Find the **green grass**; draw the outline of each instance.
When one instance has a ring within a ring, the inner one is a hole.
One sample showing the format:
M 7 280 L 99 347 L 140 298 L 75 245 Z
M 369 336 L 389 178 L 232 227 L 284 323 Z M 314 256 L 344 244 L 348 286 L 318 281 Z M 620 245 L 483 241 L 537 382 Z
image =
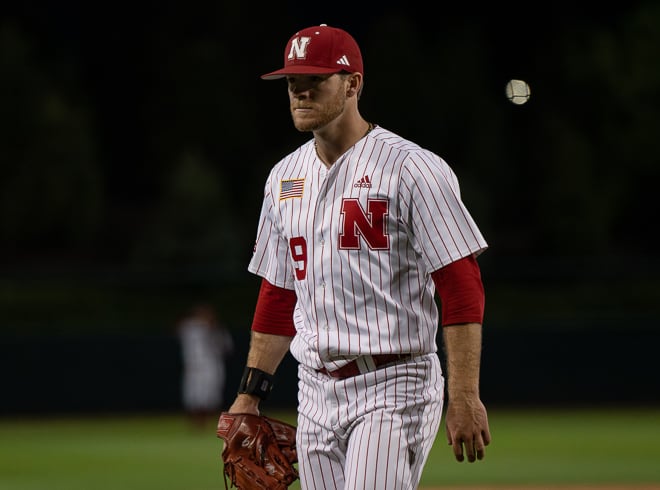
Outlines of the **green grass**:
M 159 490 L 215 490 L 223 488 L 220 457 L 221 441 L 216 438 L 212 425 L 206 432 L 193 431 L 181 415 L 149 416 L 99 416 L 79 418 L 0 419 L 0 488 L 4 490 Z M 422 486 L 476 484 L 495 484 L 660 483 L 660 409 L 620 410 L 567 410 L 520 411 L 491 410 L 490 419 L 493 441 L 487 450 L 486 459 L 475 463 L 456 463 L 441 431 L 438 437 L 422 479 Z M 292 420 L 293 414 L 270 414 Z M 291 490 L 300 489 L 296 483 Z
M 560 410 L 490 411 L 492 443 L 487 449 L 485 459 L 474 463 L 458 463 L 454 461 L 443 431 L 439 434 L 422 477 L 422 485 L 458 484 L 567 484 L 660 483 L 660 409 L 630 410 L 603 409 L 599 410 Z

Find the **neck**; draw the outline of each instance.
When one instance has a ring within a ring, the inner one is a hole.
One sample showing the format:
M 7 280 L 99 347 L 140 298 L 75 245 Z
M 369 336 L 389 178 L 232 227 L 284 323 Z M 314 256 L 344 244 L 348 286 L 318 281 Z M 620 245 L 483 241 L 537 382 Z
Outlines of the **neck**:
M 341 133 L 337 137 L 333 137 L 325 132 L 314 132 L 314 144 L 317 155 L 328 168 L 332 166 L 349 148 L 353 146 L 360 140 L 368 135 L 374 129 L 374 124 L 363 120 L 361 124 L 354 130 Z

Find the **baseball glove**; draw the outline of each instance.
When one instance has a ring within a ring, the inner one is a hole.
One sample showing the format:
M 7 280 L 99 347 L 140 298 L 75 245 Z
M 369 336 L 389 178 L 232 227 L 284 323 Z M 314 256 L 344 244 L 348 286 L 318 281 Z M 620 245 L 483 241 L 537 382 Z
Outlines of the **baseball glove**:
M 222 412 L 218 421 L 217 436 L 225 441 L 222 456 L 225 486 L 227 490 L 227 478 L 229 478 L 231 485 L 239 490 L 284 490 L 299 477 L 297 469 L 293 465 L 297 463 L 296 439 L 296 428 L 282 421 L 261 415 Z

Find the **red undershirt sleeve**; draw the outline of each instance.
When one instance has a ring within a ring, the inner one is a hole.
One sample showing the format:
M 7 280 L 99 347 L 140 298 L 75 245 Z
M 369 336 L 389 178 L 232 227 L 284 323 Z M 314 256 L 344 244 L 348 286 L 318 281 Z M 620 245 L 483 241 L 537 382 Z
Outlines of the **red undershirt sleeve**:
M 442 316 L 441 321 L 442 326 L 470 323 L 483 323 L 485 304 L 485 295 L 479 266 L 474 256 L 470 255 L 452 263 L 436 271 L 431 274 L 440 300 Z
M 277 335 L 294 336 L 296 332 L 293 321 L 293 314 L 297 299 L 295 291 L 275 286 L 264 279 L 262 281 L 256 305 L 251 330 L 258 332 Z

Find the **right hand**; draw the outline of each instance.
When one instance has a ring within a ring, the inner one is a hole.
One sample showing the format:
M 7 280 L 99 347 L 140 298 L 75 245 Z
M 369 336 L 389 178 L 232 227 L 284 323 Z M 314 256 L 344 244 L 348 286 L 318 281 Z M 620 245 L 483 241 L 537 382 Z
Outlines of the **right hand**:
M 242 394 L 238 394 L 236 398 L 232 404 L 227 411 L 229 413 L 246 413 L 256 415 L 260 415 L 259 406 L 260 399 L 256 395 Z
M 258 407 L 260 400 L 256 395 L 238 394 L 234 401 L 227 411 L 229 413 L 246 413 L 256 415 L 260 415 Z M 222 451 L 224 452 L 227 443 L 223 440 Z M 222 413 L 219 417 L 222 418 Z

